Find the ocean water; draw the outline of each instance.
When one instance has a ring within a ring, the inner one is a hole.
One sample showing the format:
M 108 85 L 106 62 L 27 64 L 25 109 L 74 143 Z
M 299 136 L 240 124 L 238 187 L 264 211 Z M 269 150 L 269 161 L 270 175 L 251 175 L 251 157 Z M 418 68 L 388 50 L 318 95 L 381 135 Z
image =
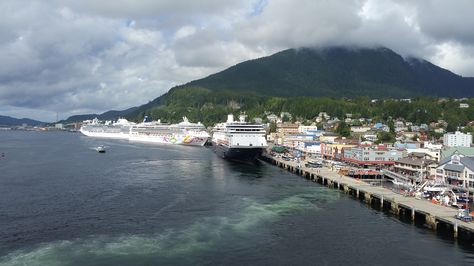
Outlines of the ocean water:
M 374 210 L 338 191 L 326 188 L 268 164 L 244 165 L 228 162 L 216 156 L 210 149 L 198 147 L 164 146 L 135 143 L 119 140 L 103 140 L 86 137 L 76 133 L 11 131 L 0 133 L 0 265 L 432 265 L 474 265 L 474 246 L 467 244 L 460 244 L 448 237 L 439 235 L 421 226 L 415 226 L 390 215 Z M 99 154 L 93 148 L 100 144 L 106 145 L 106 154 Z

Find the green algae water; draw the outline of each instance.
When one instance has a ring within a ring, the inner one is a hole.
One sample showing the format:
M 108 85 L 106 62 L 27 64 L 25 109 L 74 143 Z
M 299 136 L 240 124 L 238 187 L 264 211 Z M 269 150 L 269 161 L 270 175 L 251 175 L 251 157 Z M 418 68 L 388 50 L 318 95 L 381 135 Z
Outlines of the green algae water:
M 344 265 L 470 265 L 474 263 L 474 250 L 472 246 L 459 244 L 422 227 L 417 227 L 372 209 L 342 193 L 321 186 L 268 164 L 252 165 L 241 165 L 222 160 L 206 148 L 136 144 L 117 140 L 99 140 L 71 133 L 0 132 L 0 153 L 5 154 L 0 161 L 0 265 Z M 98 154 L 93 148 L 101 144 L 108 148 L 105 154 Z

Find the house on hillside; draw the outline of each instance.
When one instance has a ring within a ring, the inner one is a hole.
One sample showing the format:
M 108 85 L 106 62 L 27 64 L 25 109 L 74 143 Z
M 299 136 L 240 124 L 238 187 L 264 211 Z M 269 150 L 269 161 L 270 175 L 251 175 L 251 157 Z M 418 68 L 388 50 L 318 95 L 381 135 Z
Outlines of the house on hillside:
M 386 125 L 381 123 L 375 123 L 373 127 L 373 130 L 377 131 L 390 132 L 390 128 Z
M 267 115 L 267 118 L 269 122 L 274 123 L 281 122 L 280 120 L 279 122 L 279 117 L 276 115 L 272 113 L 272 114 Z

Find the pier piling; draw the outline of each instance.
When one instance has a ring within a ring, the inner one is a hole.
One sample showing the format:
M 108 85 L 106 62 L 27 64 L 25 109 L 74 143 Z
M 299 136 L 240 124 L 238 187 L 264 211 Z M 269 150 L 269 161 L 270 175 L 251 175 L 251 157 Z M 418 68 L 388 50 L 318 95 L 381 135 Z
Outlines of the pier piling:
M 371 186 L 364 182 L 346 176 L 342 176 L 330 169 L 324 168 L 313 169 L 298 165 L 296 162 L 286 161 L 265 155 L 260 159 L 275 165 L 288 171 L 304 177 L 309 180 L 313 181 L 330 188 L 337 189 L 358 199 L 365 202 L 372 207 L 384 211 L 388 211 L 401 219 L 410 221 L 419 225 L 426 225 L 435 231 L 449 233 L 456 239 L 461 239 L 470 243 L 474 243 L 474 223 L 465 222 L 455 219 L 457 213 L 456 209 L 443 206 L 435 205 L 427 201 L 417 199 L 403 196 L 392 191 L 378 186 Z

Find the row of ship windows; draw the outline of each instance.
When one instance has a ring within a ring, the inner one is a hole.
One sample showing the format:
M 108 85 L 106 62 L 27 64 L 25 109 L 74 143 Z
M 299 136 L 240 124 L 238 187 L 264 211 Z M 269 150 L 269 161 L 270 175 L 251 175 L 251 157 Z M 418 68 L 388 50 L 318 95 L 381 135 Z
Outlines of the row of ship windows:
M 232 130 L 239 131 L 262 131 L 262 129 L 234 129 Z
M 245 135 L 240 134 L 236 135 L 229 135 L 229 137 L 255 137 L 255 135 Z

